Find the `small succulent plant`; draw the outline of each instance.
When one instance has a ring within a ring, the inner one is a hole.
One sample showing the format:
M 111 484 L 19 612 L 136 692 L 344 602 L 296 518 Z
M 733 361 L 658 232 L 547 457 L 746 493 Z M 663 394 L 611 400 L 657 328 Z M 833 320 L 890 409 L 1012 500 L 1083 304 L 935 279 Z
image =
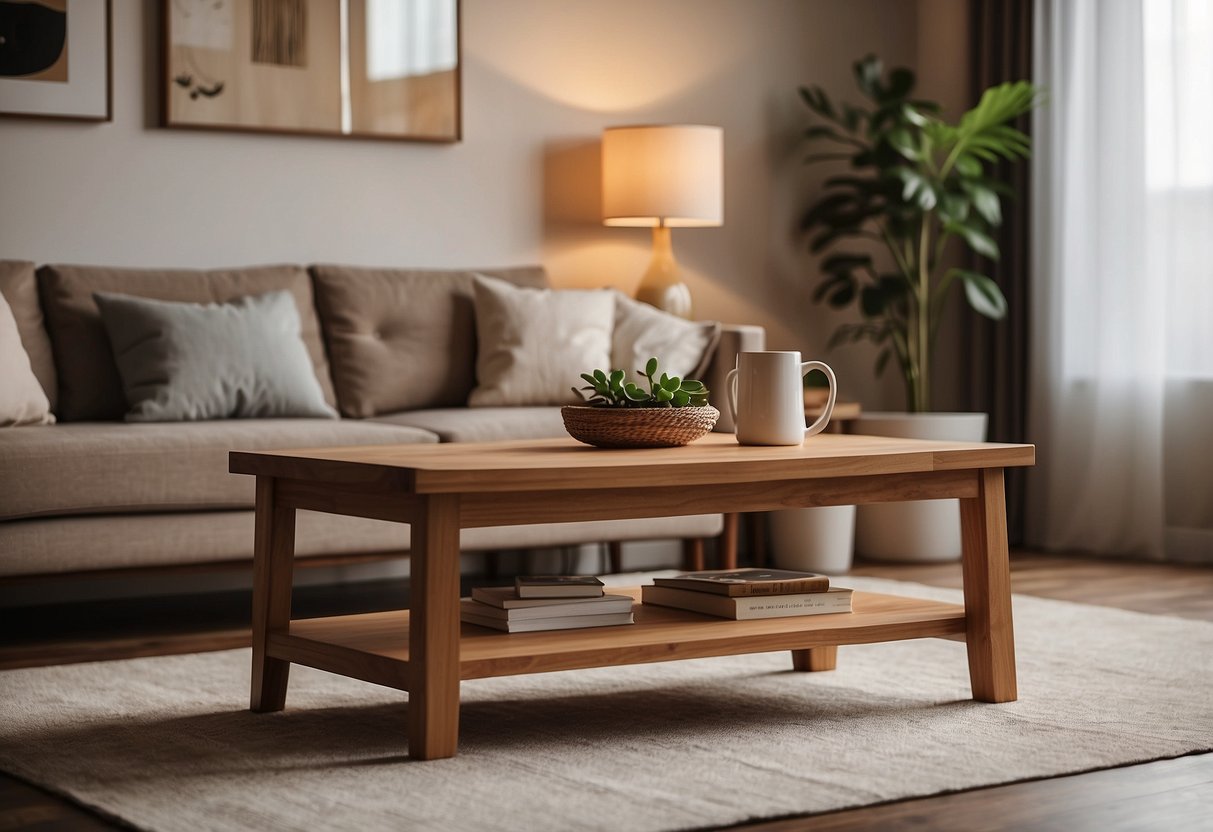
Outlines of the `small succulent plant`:
M 584 373 L 580 376 L 589 386 L 572 389 L 588 406 L 611 408 L 692 407 L 708 405 L 708 389 L 701 381 L 668 376 L 665 372 L 658 375 L 659 365 L 656 357 L 648 359 L 645 369 L 635 371 L 648 381 L 648 389 L 625 379 L 626 375 L 622 369 L 615 369 L 608 373 L 598 368 L 591 373 Z

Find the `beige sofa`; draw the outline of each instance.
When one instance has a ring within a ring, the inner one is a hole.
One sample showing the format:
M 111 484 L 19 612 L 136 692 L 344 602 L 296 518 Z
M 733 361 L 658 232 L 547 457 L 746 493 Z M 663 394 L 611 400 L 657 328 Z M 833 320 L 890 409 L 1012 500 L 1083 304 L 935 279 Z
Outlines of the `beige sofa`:
M 0 261 L 0 291 L 11 307 L 33 371 L 49 397 L 57 424 L 0 429 L 0 578 L 59 575 L 116 569 L 250 561 L 253 536 L 253 485 L 251 478 L 227 474 L 227 453 L 231 449 L 473 441 L 564 436 L 558 407 L 466 407 L 474 377 L 476 345 L 470 271 L 371 270 L 336 266 L 277 266 L 215 271 L 154 271 Z M 92 293 L 99 291 L 192 302 L 223 301 L 279 289 L 291 292 L 302 320 L 302 337 L 326 400 L 342 414 L 340 419 L 246 419 L 132 424 L 124 422 L 123 388 Z M 466 530 L 462 545 L 467 551 L 555 546 L 607 541 L 711 538 L 722 531 L 721 515 Z M 298 521 L 297 545 L 299 557 L 406 553 L 409 546 L 408 528 L 396 524 L 302 512 Z M 763 348 L 761 328 L 724 326 L 705 379 L 717 391 L 738 350 Z M 522 286 L 546 286 L 542 268 L 480 270 Z

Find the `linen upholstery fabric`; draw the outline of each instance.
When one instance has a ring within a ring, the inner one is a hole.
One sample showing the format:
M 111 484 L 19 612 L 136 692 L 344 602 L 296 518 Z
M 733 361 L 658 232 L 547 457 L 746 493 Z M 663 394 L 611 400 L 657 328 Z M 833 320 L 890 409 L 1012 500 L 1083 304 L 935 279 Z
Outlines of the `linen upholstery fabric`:
M 373 421 L 419 428 L 436 434 L 442 442 L 479 442 L 540 439 L 567 437 L 559 407 L 545 406 L 541 407 L 516 407 L 448 408 L 410 411 L 373 417 Z
M 16 321 L 7 300 L 0 293 L 0 427 L 47 424 L 54 422 L 48 400 L 31 368 L 28 356 L 23 346 Z
M 623 369 L 631 380 L 639 382 L 641 377 L 637 370 L 643 368 L 650 357 L 658 357 L 661 371 L 672 377 L 702 379 L 720 337 L 720 323 L 689 321 L 628 297 L 617 291 L 611 291 L 615 299 L 615 321 L 612 342 L 611 369 Z
M 0 576 L 64 573 L 80 570 L 144 567 L 252 560 L 255 514 L 250 510 L 84 516 L 24 520 L 0 523 Z M 536 548 L 575 545 L 590 541 L 687 538 L 704 538 L 719 535 L 723 518 L 716 514 L 677 517 L 475 528 L 462 530 L 460 547 L 465 551 Z M 411 548 L 410 527 L 404 524 L 303 511 L 297 511 L 296 552 L 297 557 L 404 552 Z M 233 475 L 232 479 L 254 480 Z
M 318 264 L 310 269 L 315 285 L 317 308 L 328 348 L 336 394 L 342 414 L 356 419 L 404 410 L 464 405 L 475 382 L 475 345 L 471 271 L 364 268 Z M 544 288 L 548 283 L 542 266 L 479 271 L 520 286 Z
M 300 320 L 290 292 L 278 291 L 221 304 L 176 303 L 105 293 L 94 294 L 115 356 L 129 408 L 127 422 L 187 421 L 229 418 L 309 417 L 336 418 L 336 412 L 325 402 L 300 334 Z
M 39 299 L 34 263 L 26 261 L 0 260 L 0 293 L 9 304 L 32 369 L 50 403 L 51 410 L 55 411 L 57 396 L 57 377 L 51 345 L 44 323 L 44 319 Z
M 291 291 L 300 317 L 303 338 L 326 401 L 333 406 L 335 399 L 313 301 L 311 282 L 301 266 L 285 265 L 226 270 L 159 270 L 57 265 L 47 265 L 38 269 L 37 280 L 59 377 L 59 398 L 56 413 L 62 421 L 121 419 L 126 410 L 121 380 L 93 294 L 97 292 L 110 292 L 160 300 L 202 303 L 217 303 L 281 289 Z
M 416 428 L 341 420 L 267 419 L 177 423 L 73 423 L 0 431 L 0 519 L 77 514 L 251 508 L 254 503 L 254 477 L 228 474 L 229 450 L 259 450 L 290 447 L 323 447 L 437 442 L 436 435 Z
M 614 296 L 599 290 L 562 290 L 517 288 L 499 280 L 477 275 L 474 281 L 476 328 L 479 341 L 476 365 L 477 386 L 467 399 L 470 406 L 528 406 L 573 403 L 579 401 L 572 390 L 581 373 L 609 366 L 614 318 Z

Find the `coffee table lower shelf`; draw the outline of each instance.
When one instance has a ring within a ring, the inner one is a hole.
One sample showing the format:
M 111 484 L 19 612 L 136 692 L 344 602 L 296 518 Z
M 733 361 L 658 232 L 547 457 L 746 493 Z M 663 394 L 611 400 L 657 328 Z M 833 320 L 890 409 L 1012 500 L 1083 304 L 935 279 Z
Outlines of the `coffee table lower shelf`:
M 464 623 L 460 641 L 460 679 L 470 679 L 585 668 L 784 650 L 799 650 L 927 637 L 962 637 L 966 630 L 965 609 L 959 605 L 880 594 L 855 592 L 852 612 L 747 621 L 734 621 L 652 605 L 634 604 L 635 625 L 511 634 Z M 270 632 L 266 652 L 272 657 L 403 690 L 409 690 L 409 620 L 407 611 L 386 612 L 291 621 L 288 632 Z M 640 589 L 612 589 L 608 591 L 640 598 Z

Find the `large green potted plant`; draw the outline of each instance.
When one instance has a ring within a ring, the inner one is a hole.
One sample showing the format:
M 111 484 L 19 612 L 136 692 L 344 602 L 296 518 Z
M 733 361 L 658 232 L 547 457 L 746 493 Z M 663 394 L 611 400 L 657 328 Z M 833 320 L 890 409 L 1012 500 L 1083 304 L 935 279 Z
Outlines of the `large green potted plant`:
M 808 163 L 849 161 L 849 169 L 826 179 L 821 192 L 803 214 L 801 226 L 824 274 L 813 298 L 838 309 L 857 308 L 860 321 L 843 323 L 832 336 L 829 346 L 867 341 L 877 344 L 876 373 L 894 363 L 904 380 L 907 411 L 911 414 L 871 414 L 861 418 L 858 431 L 921 438 L 981 440 L 985 432 L 985 414 L 931 414 L 933 357 L 941 319 L 951 296 L 960 291 L 971 310 L 995 320 L 1005 317 L 1008 305 L 997 283 L 988 276 L 956 264 L 955 254 L 966 249 L 992 261 L 1000 256 L 994 233 L 1002 221 L 1002 200 L 1008 189 L 988 174 L 988 166 L 1001 160 L 1016 161 L 1029 156 L 1031 140 L 1011 123 L 1038 104 L 1039 89 L 1026 81 L 1007 83 L 984 90 L 979 103 L 953 123 L 942 118 L 938 104 L 914 98 L 915 74 L 902 67 L 886 72 L 878 59 L 871 55 L 853 65 L 856 84 L 866 100 L 860 106 L 833 101 L 820 86 L 801 87 L 800 96 L 815 117 L 805 136 L 815 150 Z M 858 523 L 859 551 L 882 558 L 945 559 L 960 557 L 958 506 L 938 503 L 861 507 Z

